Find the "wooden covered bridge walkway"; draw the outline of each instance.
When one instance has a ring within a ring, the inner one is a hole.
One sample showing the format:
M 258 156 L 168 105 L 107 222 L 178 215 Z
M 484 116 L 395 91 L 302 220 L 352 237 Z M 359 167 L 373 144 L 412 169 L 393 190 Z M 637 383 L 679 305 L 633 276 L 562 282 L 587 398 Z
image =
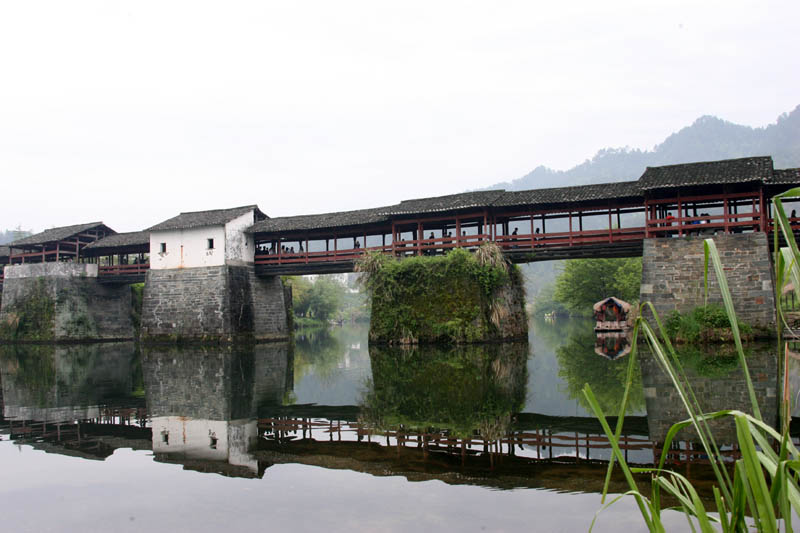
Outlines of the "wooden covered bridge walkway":
M 396 205 L 353 211 L 262 219 L 247 230 L 254 237 L 256 272 L 261 275 L 290 275 L 350 272 L 364 251 L 375 251 L 400 257 L 439 254 L 454 248 L 473 249 L 490 240 L 499 244 L 513 262 L 523 262 L 588 257 L 640 256 L 645 238 L 744 232 L 767 232 L 773 229 L 770 197 L 800 183 L 800 169 L 774 169 L 771 157 L 754 157 L 649 168 L 635 181 L 521 191 L 490 190 L 403 201 Z M 79 260 L 98 263 L 100 280 L 116 283 L 142 281 L 149 266 L 150 240 L 148 231 L 118 234 L 100 222 L 50 230 L 15 242 L 0 251 L 0 265 L 48 261 Z M 800 231 L 800 216 L 792 219 Z

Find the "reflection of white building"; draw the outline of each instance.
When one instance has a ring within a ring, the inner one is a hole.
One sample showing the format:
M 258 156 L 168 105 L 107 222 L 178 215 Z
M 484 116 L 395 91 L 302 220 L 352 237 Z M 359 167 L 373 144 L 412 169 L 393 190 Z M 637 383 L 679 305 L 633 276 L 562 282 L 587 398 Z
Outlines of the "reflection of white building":
M 258 431 L 256 420 L 245 420 L 223 421 L 191 418 L 180 416 L 161 416 L 152 418 L 152 450 L 161 459 L 165 459 L 169 462 L 179 462 L 190 468 L 199 469 L 200 464 L 204 462 L 203 469 L 234 475 L 242 475 L 247 470 L 258 476 L 259 472 L 258 462 L 249 452 L 256 443 Z M 241 468 L 231 470 L 228 466 Z M 191 461 L 199 461 L 195 465 Z

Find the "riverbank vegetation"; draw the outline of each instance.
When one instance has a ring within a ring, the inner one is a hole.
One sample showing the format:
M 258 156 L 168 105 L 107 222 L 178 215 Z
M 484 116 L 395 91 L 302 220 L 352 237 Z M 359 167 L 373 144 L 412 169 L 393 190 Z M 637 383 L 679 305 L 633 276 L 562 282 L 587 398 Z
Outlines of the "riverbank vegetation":
M 727 313 L 722 306 L 710 304 L 709 305 L 699 306 L 686 313 L 682 313 L 676 310 L 669 314 L 664 323 L 664 331 L 674 343 L 688 344 L 730 343 L 734 341 L 733 333 Z M 741 321 L 737 321 L 742 341 L 754 340 L 754 332 L 751 326 Z

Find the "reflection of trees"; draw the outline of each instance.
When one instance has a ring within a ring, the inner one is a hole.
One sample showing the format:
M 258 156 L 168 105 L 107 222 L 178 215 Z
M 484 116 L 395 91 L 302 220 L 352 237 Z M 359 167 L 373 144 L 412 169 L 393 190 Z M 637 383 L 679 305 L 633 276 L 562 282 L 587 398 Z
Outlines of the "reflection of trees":
M 295 352 L 294 371 L 295 379 L 299 382 L 311 369 L 324 382 L 331 382 L 340 370 L 340 364 L 352 345 L 365 344 L 366 340 L 366 331 L 364 326 L 351 326 L 344 328 L 302 328 L 295 333 Z
M 302 328 L 295 334 L 295 352 L 294 371 L 295 377 L 299 382 L 312 368 L 322 381 L 330 381 L 339 370 L 339 363 L 346 350 L 344 343 L 338 338 L 332 334 L 330 329 L 323 327 L 318 328 Z
M 536 338 L 542 340 L 548 348 L 555 350 L 559 347 L 564 344 L 565 339 L 577 334 L 592 330 L 595 323 L 593 320 L 581 318 L 557 318 L 554 323 L 548 323 L 542 318 L 538 317 L 531 321 L 531 327 Z
M 526 361 L 528 346 L 524 343 L 505 343 L 503 344 L 446 348 L 428 346 L 415 348 L 370 347 L 373 379 L 368 385 L 363 401 L 362 410 L 364 420 L 380 428 L 385 429 L 402 425 L 407 429 L 424 431 L 430 428 L 447 429 L 459 436 L 472 436 L 476 431 L 488 439 L 497 438 L 508 429 L 512 415 L 524 406 L 527 375 Z
M 684 369 L 699 377 L 712 378 L 725 378 L 740 368 L 739 361 L 735 346 L 729 345 L 714 346 L 685 344 L 676 347 L 676 353 Z M 744 347 L 745 355 L 749 356 L 751 351 L 749 347 Z
M 584 330 L 570 335 L 567 341 L 556 349 L 556 354 L 559 364 L 559 375 L 566 383 L 569 396 L 577 400 L 586 410 L 591 410 L 582 392 L 585 383 L 589 383 L 604 412 L 608 414 L 617 414 L 623 397 L 628 364 L 628 357 L 612 360 L 605 359 L 594 352 L 596 337 L 594 332 Z M 644 399 L 638 363 L 634 373 L 634 379 L 629 397 L 628 412 L 635 412 L 644 409 Z

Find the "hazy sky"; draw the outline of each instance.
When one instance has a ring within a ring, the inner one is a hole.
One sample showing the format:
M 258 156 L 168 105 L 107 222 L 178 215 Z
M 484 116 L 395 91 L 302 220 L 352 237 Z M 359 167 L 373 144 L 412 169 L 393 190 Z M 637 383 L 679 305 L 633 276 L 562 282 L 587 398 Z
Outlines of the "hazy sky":
M 19 226 L 37 229 L 101 219 L 119 232 L 141 229 L 180 212 L 257 203 L 270 216 L 353 209 L 394 203 L 402 199 L 453 193 L 519 177 L 540 164 L 567 169 L 607 146 L 651 147 L 704 113 L 739 123 L 762 127 L 800 103 L 800 1 L 752 1 L 467 2 L 229 1 L 5 1 L 0 1 L 0 230 Z

